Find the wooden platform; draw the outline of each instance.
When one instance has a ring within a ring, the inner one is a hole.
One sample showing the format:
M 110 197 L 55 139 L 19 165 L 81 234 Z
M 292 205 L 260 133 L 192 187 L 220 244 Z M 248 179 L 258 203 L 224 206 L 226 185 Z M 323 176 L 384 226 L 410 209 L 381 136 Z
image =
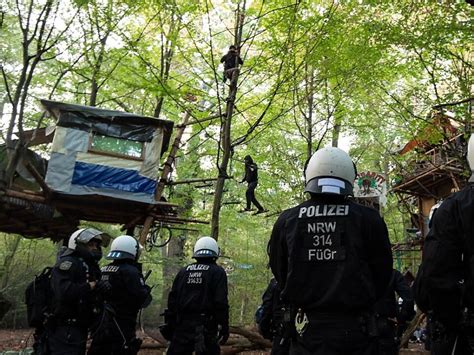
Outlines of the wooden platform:
M 8 233 L 18 234 L 28 238 L 48 238 L 57 241 L 69 236 L 78 227 L 81 220 L 85 221 L 123 225 L 131 222 L 135 225 L 142 225 L 147 215 L 152 214 L 158 222 L 169 224 L 181 224 L 189 221 L 178 217 L 176 204 L 161 201 L 153 205 L 139 202 L 96 195 L 87 195 L 79 196 L 60 194 L 52 192 L 46 196 L 38 192 L 7 189 L 0 197 L 0 231 Z

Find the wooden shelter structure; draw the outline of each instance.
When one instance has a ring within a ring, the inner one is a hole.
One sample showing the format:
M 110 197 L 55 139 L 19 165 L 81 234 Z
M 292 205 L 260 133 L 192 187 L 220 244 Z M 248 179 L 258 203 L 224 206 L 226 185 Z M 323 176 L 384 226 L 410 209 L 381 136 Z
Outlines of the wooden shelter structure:
M 18 234 L 31 238 L 47 238 L 58 241 L 68 237 L 78 226 L 81 221 L 86 221 L 125 225 L 129 233 L 136 226 L 144 225 L 147 219 L 148 229 L 154 224 L 165 225 L 186 223 L 192 221 L 178 216 L 177 205 L 168 202 L 156 193 L 160 180 L 160 159 L 168 148 L 174 122 L 140 115 L 85 106 L 42 100 L 41 105 L 55 119 L 55 126 L 23 132 L 19 157 L 12 181 L 0 181 L 0 231 Z M 43 143 L 51 143 L 49 161 L 29 148 Z M 0 171 L 5 171 L 8 160 L 7 150 L 3 145 L 0 149 Z
M 410 244 L 420 244 L 428 232 L 430 213 L 433 207 L 453 192 L 462 188 L 466 183 L 469 176 L 469 168 L 465 158 L 467 150 L 467 139 L 472 130 L 472 103 L 474 99 L 470 98 L 459 102 L 440 105 L 434 107 L 431 117 L 431 124 L 427 125 L 415 138 L 406 143 L 404 147 L 397 153 L 401 155 L 411 155 L 404 165 L 400 165 L 393 173 L 399 177 L 398 181 L 392 187 L 391 191 L 397 195 L 400 203 L 411 213 L 412 231 L 418 231 L 418 236 Z M 447 111 L 447 107 L 455 106 L 460 104 L 467 105 L 467 109 L 460 118 Z

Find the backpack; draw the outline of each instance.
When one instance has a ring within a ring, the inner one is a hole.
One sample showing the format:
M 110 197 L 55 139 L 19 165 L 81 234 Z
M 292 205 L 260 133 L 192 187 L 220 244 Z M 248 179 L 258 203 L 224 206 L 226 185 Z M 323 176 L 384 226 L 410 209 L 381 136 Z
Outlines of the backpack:
M 45 267 L 39 275 L 37 275 L 33 281 L 29 283 L 25 291 L 25 301 L 27 309 L 27 318 L 29 326 L 37 328 L 38 327 L 43 327 L 51 313 L 51 302 L 53 294 L 51 286 L 51 275 L 52 267 Z

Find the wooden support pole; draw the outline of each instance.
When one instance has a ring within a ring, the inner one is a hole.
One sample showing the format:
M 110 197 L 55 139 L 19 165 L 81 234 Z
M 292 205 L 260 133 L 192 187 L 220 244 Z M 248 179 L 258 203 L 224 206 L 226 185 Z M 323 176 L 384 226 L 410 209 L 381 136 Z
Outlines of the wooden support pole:
M 186 218 L 182 218 L 170 216 L 166 216 L 152 213 L 149 215 L 156 219 L 159 219 L 160 221 L 174 223 L 188 223 L 205 224 L 209 224 L 209 222 L 207 221 L 192 219 Z
M 32 164 L 28 162 L 24 163 L 25 167 L 28 171 L 34 178 L 40 186 L 42 190 L 44 195 L 47 196 L 49 195 L 51 191 L 49 187 L 44 180 L 41 175 Z
M 168 182 L 167 185 L 171 185 L 171 186 L 175 185 L 184 184 L 198 183 L 205 182 L 216 181 L 219 179 L 217 178 L 197 178 L 193 179 L 190 179 L 175 181 Z M 228 177 L 226 178 L 230 179 L 233 177 Z
M 177 130 L 175 139 L 167 159 L 164 165 L 160 180 L 157 185 L 155 192 L 155 200 L 158 201 L 161 199 L 163 192 L 169 177 L 172 171 L 172 166 L 176 156 L 178 150 L 181 143 L 181 140 L 188 122 L 191 115 L 188 111 L 186 111 L 181 127 Z M 150 214 L 146 218 L 143 228 L 140 234 L 139 239 L 140 244 L 144 244 L 150 228 L 154 221 L 154 217 Z

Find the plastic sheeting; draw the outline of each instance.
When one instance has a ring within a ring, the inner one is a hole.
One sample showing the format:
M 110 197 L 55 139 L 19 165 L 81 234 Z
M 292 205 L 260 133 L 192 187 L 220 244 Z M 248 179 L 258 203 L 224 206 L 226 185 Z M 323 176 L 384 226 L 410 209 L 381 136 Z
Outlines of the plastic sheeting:
M 76 160 L 76 152 L 71 152 L 68 154 L 53 152 L 52 151 L 49 163 L 45 181 L 48 186 L 53 190 L 64 192 L 69 192 L 71 185 L 72 177 L 74 172 L 74 168 Z
M 112 167 L 119 168 L 137 170 L 137 172 L 141 168 L 143 163 L 137 160 L 123 159 L 114 157 L 106 156 L 94 153 L 82 153 L 78 152 L 76 157 L 76 161 L 80 161 L 82 162 Z
M 167 150 L 173 125 L 172 121 L 164 120 L 117 111 L 101 109 L 93 107 L 69 104 L 45 100 L 40 101 L 48 111 L 56 117 L 58 126 L 66 127 L 89 132 L 95 132 L 102 135 L 125 139 L 147 142 L 152 140 L 156 129 L 163 130 L 163 151 Z
M 29 149 L 24 149 L 20 151 L 20 158 L 15 170 L 17 174 L 15 174 L 13 178 L 16 185 L 31 190 L 38 191 L 41 189 L 35 178 L 31 174 L 25 166 L 27 163 L 31 164 L 42 177 L 46 176 L 47 160 L 43 158 L 39 155 L 33 151 Z M 0 147 L 0 170 L 5 170 L 8 164 L 8 155 L 6 145 L 3 143 Z
M 153 141 L 145 143 L 145 151 L 144 160 L 142 165 L 139 173 L 150 178 L 155 179 L 158 177 L 160 162 L 160 158 L 163 139 L 163 132 L 157 129 L 152 140 Z
M 53 143 L 51 149 L 52 152 L 57 152 L 66 154 L 71 151 L 78 152 L 87 152 L 89 143 L 89 133 L 84 131 L 71 129 L 66 128 L 58 126 L 53 139 Z
M 76 162 L 72 179 L 72 185 L 78 185 L 99 188 L 105 188 L 137 193 L 141 193 L 154 194 L 156 185 L 156 181 L 140 175 L 137 171 L 110 167 L 101 165 L 90 164 L 81 162 Z

